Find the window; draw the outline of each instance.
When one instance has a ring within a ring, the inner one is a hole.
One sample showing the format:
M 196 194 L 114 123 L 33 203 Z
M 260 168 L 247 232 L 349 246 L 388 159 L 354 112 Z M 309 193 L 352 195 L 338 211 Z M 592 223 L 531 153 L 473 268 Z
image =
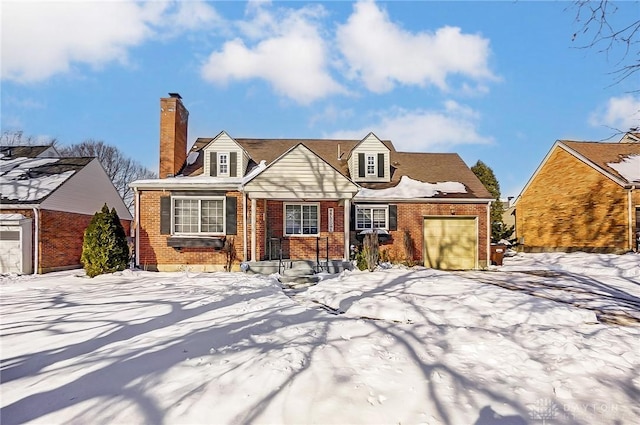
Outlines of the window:
M 199 233 L 214 234 L 220 234 L 224 233 L 225 225 L 225 212 L 224 199 L 205 199 L 183 198 L 174 198 L 173 216 L 174 222 L 174 234 L 195 234 Z
M 388 208 L 385 206 L 358 206 L 356 209 L 356 230 L 371 229 L 388 229 L 387 219 L 388 213 Z
M 368 155 L 370 154 L 366 155 L 366 165 L 367 175 L 375 175 L 376 173 L 376 159 L 375 155 Z
M 229 163 L 228 161 L 229 157 L 228 153 L 218 153 L 218 175 L 228 175 L 229 173 Z
M 316 204 L 285 204 L 285 235 L 315 235 L 319 234 L 319 206 Z

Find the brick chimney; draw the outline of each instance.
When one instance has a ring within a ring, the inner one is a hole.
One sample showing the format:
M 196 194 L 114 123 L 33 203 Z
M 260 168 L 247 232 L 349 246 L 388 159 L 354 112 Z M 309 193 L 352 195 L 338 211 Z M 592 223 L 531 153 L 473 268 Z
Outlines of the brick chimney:
M 164 178 L 174 176 L 180 171 L 186 159 L 187 145 L 188 111 L 184 106 L 178 93 L 169 93 L 169 98 L 160 98 L 160 152 L 159 177 Z

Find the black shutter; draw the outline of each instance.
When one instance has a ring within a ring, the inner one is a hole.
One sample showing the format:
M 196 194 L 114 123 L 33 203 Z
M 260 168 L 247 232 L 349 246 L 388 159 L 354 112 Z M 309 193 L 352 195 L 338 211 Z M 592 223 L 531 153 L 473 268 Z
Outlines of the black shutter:
M 217 152 L 210 152 L 210 176 L 217 176 Z
M 378 165 L 377 163 L 378 171 L 378 177 L 383 178 L 385 175 L 385 171 L 384 167 L 385 167 L 384 155 L 383 153 L 379 153 L 377 156 L 378 156 Z
M 160 198 L 160 234 L 164 235 L 171 234 L 171 197 L 166 196 Z
M 237 177 L 237 152 L 230 152 L 230 156 L 229 165 L 230 166 L 229 173 L 230 177 Z
M 351 205 L 350 218 L 350 229 L 351 231 L 355 231 L 356 218 L 355 217 L 356 212 L 356 208 L 354 204 Z
M 226 226 L 225 233 L 228 235 L 237 235 L 237 198 L 232 196 L 226 196 Z
M 387 230 L 397 230 L 397 205 L 389 205 L 388 211 L 389 215 L 388 219 L 389 225 L 389 229 Z
M 359 153 L 358 156 L 358 161 L 359 177 L 365 177 L 365 157 L 364 153 Z

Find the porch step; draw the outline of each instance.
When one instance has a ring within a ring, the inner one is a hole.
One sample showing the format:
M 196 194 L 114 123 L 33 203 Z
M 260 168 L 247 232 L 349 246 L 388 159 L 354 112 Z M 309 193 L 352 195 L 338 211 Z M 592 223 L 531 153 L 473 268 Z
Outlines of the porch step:
M 278 270 L 279 260 L 265 260 L 267 261 L 250 262 L 246 273 L 270 275 L 280 272 L 281 275 L 314 275 L 316 272 L 316 260 L 283 260 L 284 272 L 282 269 Z M 345 270 L 352 270 L 352 263 L 341 260 L 330 260 L 328 261 L 321 261 L 321 267 L 320 272 L 325 272 L 331 274 L 338 274 Z
M 320 276 L 313 274 L 308 274 L 301 271 L 295 272 L 289 270 L 287 274 L 280 275 L 278 280 L 286 286 L 290 288 L 297 289 L 314 285 L 320 281 Z

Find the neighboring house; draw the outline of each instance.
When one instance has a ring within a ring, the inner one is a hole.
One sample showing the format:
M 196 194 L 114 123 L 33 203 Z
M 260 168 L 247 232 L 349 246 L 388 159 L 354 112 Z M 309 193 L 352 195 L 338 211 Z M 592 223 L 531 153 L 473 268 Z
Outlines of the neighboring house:
M 140 267 L 157 270 L 175 270 L 187 267 L 202 270 L 221 270 L 225 262 L 224 243 L 233 239 L 238 260 L 252 262 L 279 258 L 281 250 L 286 258 L 313 260 L 323 258 L 342 262 L 350 258 L 351 249 L 366 232 L 377 232 L 386 249 L 402 258 L 405 230 L 410 235 L 414 253 L 412 260 L 431 267 L 465 269 L 485 267 L 488 263 L 489 245 L 488 214 L 491 197 L 482 184 L 457 154 L 398 153 L 390 141 L 382 141 L 371 133 L 361 140 L 256 139 L 233 138 L 223 131 L 214 138 L 198 138 L 187 155 L 188 112 L 177 93 L 161 99 L 160 152 L 160 179 L 133 181 L 136 201 L 136 258 Z
M 516 235 L 520 248 L 527 252 L 558 251 L 579 251 L 620 253 L 638 249 L 637 236 L 640 231 L 640 143 L 616 143 L 557 141 L 553 146 L 524 188 L 516 201 Z M 624 136 L 628 140 L 633 134 Z
M 115 208 L 128 234 L 132 217 L 97 158 L 61 157 L 53 146 L 1 146 L 0 151 L 0 273 L 43 273 L 81 267 L 80 261 L 84 231 L 95 213 L 106 203 L 111 208 Z

